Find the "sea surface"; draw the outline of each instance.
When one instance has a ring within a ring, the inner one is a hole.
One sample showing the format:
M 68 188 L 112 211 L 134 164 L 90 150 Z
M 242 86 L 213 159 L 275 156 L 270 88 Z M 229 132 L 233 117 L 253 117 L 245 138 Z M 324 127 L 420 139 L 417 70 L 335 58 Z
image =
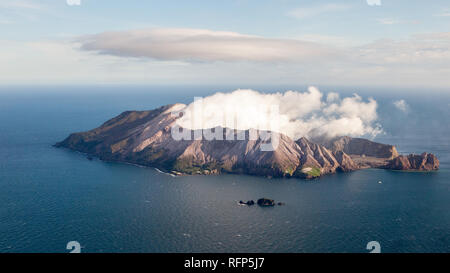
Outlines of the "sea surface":
M 218 87 L 72 86 L 34 87 L 0 87 L 0 252 L 70 252 L 66 248 L 68 241 L 79 241 L 83 252 L 368 252 L 365 247 L 369 241 L 379 241 L 382 252 L 450 252 L 450 92 L 446 90 L 435 91 L 322 87 L 323 92 L 335 91 L 350 95 L 355 92 L 364 98 L 373 97 L 379 102 L 379 118 L 385 132 L 374 140 L 397 145 L 400 153 L 420 153 L 424 151 L 435 153 L 441 161 L 441 170 L 432 173 L 391 171 L 372 169 L 333 175 L 310 181 L 295 179 L 273 179 L 242 175 L 198 176 L 171 177 L 154 169 L 125 164 L 104 162 L 97 159 L 90 161 L 82 154 L 51 146 L 71 133 L 91 129 L 126 110 L 145 110 L 176 102 L 191 102 L 195 96 L 202 96 L 218 91 L 231 91 L 233 87 Z M 254 200 L 265 196 L 287 204 L 281 207 L 267 208 L 241 206 L 236 203 L 240 200 Z M 393 101 L 404 98 L 410 109 L 405 113 L 395 108 Z M 261 87 L 262 91 L 283 91 L 289 88 Z

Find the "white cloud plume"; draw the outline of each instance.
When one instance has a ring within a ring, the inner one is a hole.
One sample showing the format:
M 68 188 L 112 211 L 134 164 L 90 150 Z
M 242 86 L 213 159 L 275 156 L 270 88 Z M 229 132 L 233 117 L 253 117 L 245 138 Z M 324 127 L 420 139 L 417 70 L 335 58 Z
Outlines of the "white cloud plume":
M 407 111 L 408 113 L 409 106 L 406 102 L 406 101 L 402 99 L 400 100 L 394 101 L 394 103 L 393 103 L 395 107 L 401 111 L 406 113 Z
M 180 60 L 197 62 L 212 61 L 249 61 L 272 62 L 296 62 L 315 61 L 319 58 L 324 58 L 337 54 L 337 52 L 319 44 L 310 42 L 288 39 L 274 39 L 223 31 L 215 31 L 200 29 L 152 28 L 154 29 L 135 30 L 116 32 L 108 32 L 81 37 L 82 49 L 96 51 L 100 53 L 128 57 L 144 57 L 161 60 Z
M 183 110 L 184 114 L 182 118 L 178 120 L 178 125 L 185 128 L 194 129 L 206 129 L 220 126 L 226 128 L 245 130 L 249 129 L 272 130 L 283 133 L 296 140 L 303 136 L 311 138 L 320 137 L 331 137 L 347 135 L 352 136 L 364 136 L 373 137 L 382 132 L 381 126 L 377 122 L 377 102 L 371 98 L 366 102 L 358 95 L 341 99 L 336 93 L 330 93 L 324 101 L 323 94 L 316 87 L 310 87 L 307 92 L 288 91 L 283 93 L 273 93 L 267 94 L 252 90 L 237 90 L 230 93 L 217 93 L 190 104 Z M 279 115 L 274 117 L 270 111 L 272 106 L 277 106 L 279 110 Z M 274 130 L 271 124 L 275 124 L 278 129 Z

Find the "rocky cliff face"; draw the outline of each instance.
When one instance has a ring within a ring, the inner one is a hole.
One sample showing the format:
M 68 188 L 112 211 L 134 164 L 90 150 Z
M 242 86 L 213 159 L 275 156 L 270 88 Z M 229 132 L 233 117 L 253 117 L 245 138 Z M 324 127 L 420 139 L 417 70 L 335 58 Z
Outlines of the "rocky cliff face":
M 339 170 L 345 172 L 346 172 L 358 169 L 360 168 L 352 159 L 351 157 L 342 151 L 334 151 L 333 154 L 338 162 L 339 164 Z
M 387 158 L 392 159 L 399 155 L 395 147 L 392 145 L 383 144 L 360 138 L 354 138 L 345 136 L 341 137 L 335 138 L 331 140 L 327 140 L 323 141 L 323 145 L 330 149 L 334 151 L 342 151 L 350 155 L 357 155 L 369 157 L 383 158 Z
M 349 156 L 358 168 L 381 168 L 387 165 L 390 160 L 399 156 L 395 146 L 391 145 L 374 142 L 366 139 L 344 136 L 331 139 L 315 139 L 314 141 L 323 145 L 334 152 L 342 152 Z
M 178 118 L 170 113 L 185 106 L 180 104 L 166 106 L 150 111 L 127 111 L 108 121 L 98 128 L 85 132 L 72 134 L 63 141 L 55 145 L 97 156 L 104 160 L 126 162 L 155 167 L 178 174 L 214 174 L 223 172 L 251 174 L 278 177 L 291 177 L 312 178 L 338 171 L 352 171 L 362 167 L 346 152 L 352 152 L 369 155 L 388 156 L 382 159 L 391 159 L 397 155 L 394 146 L 375 143 L 360 139 L 352 139 L 336 140 L 338 144 L 332 144 L 330 149 L 323 145 L 312 142 L 305 138 L 301 138 L 295 141 L 283 134 L 274 133 L 280 142 L 274 151 L 264 151 L 261 146 L 269 144 L 271 139 L 264 140 L 260 138 L 252 140 L 250 131 L 226 130 L 222 128 L 215 128 L 211 131 L 224 132 L 219 134 L 223 140 L 209 140 L 205 138 L 195 140 L 194 136 L 202 131 L 186 130 L 187 134 L 191 136 L 190 140 L 177 140 L 172 137 L 171 130 Z M 409 163 L 411 168 L 421 165 Z
M 389 169 L 398 170 L 409 170 L 428 171 L 437 170 L 439 167 L 439 161 L 435 155 L 427 153 L 422 153 L 421 155 L 417 155 L 411 154 L 407 156 L 402 155 L 395 158 L 389 161 L 385 168 Z

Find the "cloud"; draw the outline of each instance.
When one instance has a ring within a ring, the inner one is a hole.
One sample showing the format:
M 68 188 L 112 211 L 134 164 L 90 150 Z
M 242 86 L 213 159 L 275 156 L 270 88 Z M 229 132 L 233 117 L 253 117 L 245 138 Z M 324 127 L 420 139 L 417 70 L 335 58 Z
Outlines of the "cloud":
M 361 43 L 359 40 L 341 36 L 326 35 L 314 34 L 304 34 L 300 36 L 295 37 L 300 40 L 311 42 L 324 45 L 331 45 L 341 47 L 348 47 L 356 44 L 360 44 Z
M 145 57 L 160 60 L 180 60 L 192 62 L 223 61 L 246 61 L 269 62 L 297 62 L 310 61 L 336 54 L 335 51 L 319 44 L 296 40 L 263 38 L 263 37 L 240 34 L 235 32 L 215 31 L 200 29 L 152 28 L 154 29 L 135 30 L 116 32 L 108 32 L 82 37 L 78 40 L 82 43 L 82 49 L 99 53 L 127 57 Z
M 316 16 L 325 13 L 338 12 L 347 10 L 351 7 L 350 6 L 342 4 L 326 4 L 322 5 L 319 5 L 307 7 L 303 7 L 297 8 L 287 13 L 290 16 L 298 19 L 302 19 Z
M 153 83 L 170 84 L 174 82 L 174 75 L 183 75 L 183 83 L 190 82 L 198 82 L 200 78 L 194 78 L 198 71 L 182 62 L 143 62 L 137 59 L 128 59 L 115 56 L 103 55 L 97 55 L 80 50 L 80 45 L 67 41 L 55 41 L 43 40 L 32 42 L 0 40 L 0 64 L 5 64 L 0 66 L 0 83 L 7 84 L 89 84 L 103 83 L 108 84 L 122 83 L 143 84 Z M 180 80 L 181 76 L 176 78 Z
M 405 72 L 409 71 L 412 67 L 420 68 L 425 66 L 434 68 L 435 69 L 441 66 L 449 67 L 448 66 L 450 59 L 450 32 L 446 33 L 439 33 L 420 35 L 416 35 L 407 40 L 392 40 L 388 39 L 384 40 L 380 40 L 366 45 L 359 48 L 358 52 L 359 56 L 357 58 L 376 65 L 391 66 L 410 65 Z
M 339 98 L 339 94 L 334 92 L 330 92 L 329 94 L 328 92 L 327 99 L 326 97 L 327 102 L 333 102 L 338 100 Z
M 373 69 L 379 66 L 387 69 L 402 65 L 416 66 L 420 68 L 428 63 L 434 65 L 441 63 L 447 66 L 450 60 L 450 33 L 438 33 L 414 36 L 406 40 L 394 40 L 390 39 L 380 40 L 360 46 L 335 47 L 314 42 L 290 39 L 276 39 L 242 34 L 234 32 L 216 31 L 201 29 L 193 29 L 153 28 L 154 29 L 134 30 L 115 32 L 107 32 L 81 37 L 77 40 L 81 45 L 82 50 L 96 52 L 103 55 L 112 55 L 122 57 L 146 58 L 166 61 L 203 62 L 238 62 L 295 63 L 305 65 L 310 65 L 311 69 L 323 65 L 328 68 L 333 67 L 345 68 L 344 67 L 363 65 Z
M 393 104 L 394 104 L 396 108 L 405 113 L 408 112 L 409 108 L 409 106 L 406 102 L 406 101 L 402 99 L 400 100 L 394 101 Z
M 421 34 L 404 39 L 392 39 L 378 40 L 368 44 L 342 43 L 339 47 L 335 47 L 333 42 L 324 38 L 319 42 L 267 38 L 231 32 L 189 29 L 151 29 L 135 31 L 109 32 L 74 38 L 70 41 L 58 40 L 37 41 L 33 43 L 22 41 L 0 41 L 0 63 L 9 64 L 0 66 L 0 80 L 4 83 L 28 82 L 65 83 L 97 83 L 112 82 L 116 83 L 187 84 L 244 84 L 248 86 L 280 83 L 285 84 L 309 84 L 346 85 L 446 87 L 450 85 L 450 32 Z
M 303 136 L 311 138 L 320 137 L 331 137 L 347 135 L 352 136 L 366 136 L 373 137 L 382 132 L 381 126 L 377 122 L 377 102 L 371 98 L 367 102 L 357 95 L 340 99 L 338 94 L 334 93 L 328 94 L 327 99 L 323 100 L 324 94 L 314 87 L 310 87 L 307 92 L 290 91 L 267 94 L 252 90 L 236 90 L 230 93 L 217 93 L 191 103 L 183 110 L 184 114 L 178 121 L 179 126 L 191 129 L 206 129 L 220 126 L 226 128 L 245 130 L 250 129 L 271 130 L 283 133 L 294 139 L 298 139 Z M 274 115 L 270 110 L 273 105 L 279 108 L 279 115 Z M 276 125 L 276 130 L 272 125 Z

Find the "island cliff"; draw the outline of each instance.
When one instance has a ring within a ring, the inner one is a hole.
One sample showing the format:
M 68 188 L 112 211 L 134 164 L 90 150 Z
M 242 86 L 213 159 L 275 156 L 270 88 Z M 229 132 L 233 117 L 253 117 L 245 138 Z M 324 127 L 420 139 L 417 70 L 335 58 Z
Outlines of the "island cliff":
M 303 137 L 295 141 L 282 133 L 275 133 L 279 141 L 277 148 L 272 151 L 263 151 L 262 146 L 270 141 L 261 139 L 251 140 L 250 131 L 224 130 L 223 140 L 208 140 L 204 139 L 176 140 L 171 136 L 171 129 L 176 123 L 177 117 L 171 114 L 180 105 L 175 104 L 148 111 L 127 111 L 108 121 L 99 127 L 90 131 L 72 134 L 61 142 L 54 145 L 58 147 L 64 147 L 98 157 L 103 160 L 125 162 L 155 167 L 177 175 L 191 174 L 241 173 L 274 177 L 289 177 L 312 178 L 341 171 L 345 172 L 365 168 L 379 168 L 401 170 L 417 170 L 426 171 L 437 170 L 439 166 L 439 160 L 432 154 L 428 154 L 403 156 L 398 154 L 394 146 L 382 144 L 359 138 L 341 137 L 330 140 L 309 140 Z M 233 140 L 225 140 L 225 134 L 233 134 Z M 244 140 L 239 140 L 238 135 L 245 135 Z M 195 131 L 189 130 L 190 135 L 195 136 Z M 219 127 L 212 130 L 224 129 Z

